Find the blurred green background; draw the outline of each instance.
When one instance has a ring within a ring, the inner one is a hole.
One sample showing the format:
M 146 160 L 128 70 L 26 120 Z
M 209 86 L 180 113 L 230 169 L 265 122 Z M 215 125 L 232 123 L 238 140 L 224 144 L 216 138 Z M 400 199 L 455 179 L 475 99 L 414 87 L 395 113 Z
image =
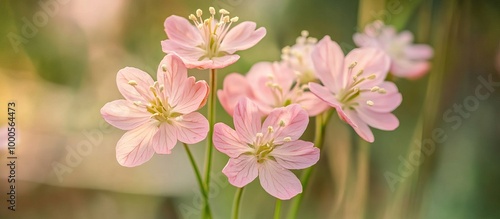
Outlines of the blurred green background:
M 282 47 L 294 44 L 301 30 L 308 30 L 311 36 L 319 38 L 329 34 L 347 52 L 355 47 L 351 36 L 371 20 L 380 19 L 399 28 L 411 30 L 415 35 L 416 42 L 430 44 L 435 50 L 431 72 L 417 81 L 395 79 L 404 100 L 395 113 L 400 119 L 400 127 L 392 132 L 374 130 L 376 141 L 371 145 L 360 144 L 349 127 L 333 116 L 326 130 L 326 142 L 309 186 L 298 218 L 500 218 L 500 84 L 481 90 L 481 94 L 489 93 L 488 97 L 479 100 L 477 90 L 484 80 L 500 81 L 500 0 L 475 1 L 469 0 L 377 0 L 373 1 L 331 0 L 294 1 L 290 0 L 221 0 L 199 1 L 147 0 L 143 1 L 121 0 L 34 0 L 30 1 L 0 0 L 0 128 L 7 124 L 7 102 L 16 101 L 18 129 L 17 210 L 13 212 L 7 210 L 6 147 L 0 145 L 1 178 L 0 185 L 1 199 L 0 218 L 199 218 L 201 199 L 195 179 L 184 150 L 178 145 L 171 155 L 155 155 L 152 160 L 137 168 L 120 167 L 115 158 L 115 144 L 124 132 L 106 125 L 98 111 L 106 102 L 121 98 L 115 84 L 116 71 L 126 66 L 138 67 L 154 75 L 158 64 L 164 55 L 159 42 L 167 38 L 162 26 L 165 18 L 173 14 L 186 17 L 199 8 L 207 10 L 209 6 L 227 9 L 242 20 L 250 20 L 267 29 L 267 36 L 253 48 L 237 53 L 242 57 L 237 63 L 219 71 L 219 89 L 224 76 L 232 72 L 246 73 L 253 64 L 259 61 L 278 61 Z M 212 209 L 216 218 L 229 218 L 234 189 L 220 171 L 228 160 L 225 155 L 215 151 L 213 172 Z M 275 200 L 254 181 L 245 192 L 242 203 L 241 218 L 272 218 Z M 232 124 L 232 120 L 218 104 L 217 121 Z M 192 147 L 200 165 L 203 157 L 205 143 Z M 445 134 L 445 140 L 432 146 L 432 137 L 436 130 Z M 190 70 L 189 74 L 199 79 L 209 80 L 206 71 Z M 423 161 L 418 165 L 405 165 L 417 153 Z M 302 138 L 311 140 L 314 134 L 311 128 Z M 435 150 L 420 152 L 421 143 Z M 284 213 L 290 203 L 284 202 Z M 84 153 L 74 152 L 85 147 Z

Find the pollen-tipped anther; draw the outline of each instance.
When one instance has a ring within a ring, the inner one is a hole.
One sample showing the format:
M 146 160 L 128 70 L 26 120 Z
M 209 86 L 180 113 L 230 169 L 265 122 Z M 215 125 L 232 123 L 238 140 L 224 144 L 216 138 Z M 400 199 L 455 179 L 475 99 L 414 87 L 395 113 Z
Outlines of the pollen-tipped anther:
M 129 85 L 136 86 L 137 84 L 138 83 L 134 80 L 129 80 L 128 83 Z
M 268 126 L 268 132 L 270 133 L 274 133 L 274 128 L 272 126 Z
M 225 15 L 230 14 L 229 11 L 228 11 L 224 9 L 220 9 L 219 12 L 221 14 Z

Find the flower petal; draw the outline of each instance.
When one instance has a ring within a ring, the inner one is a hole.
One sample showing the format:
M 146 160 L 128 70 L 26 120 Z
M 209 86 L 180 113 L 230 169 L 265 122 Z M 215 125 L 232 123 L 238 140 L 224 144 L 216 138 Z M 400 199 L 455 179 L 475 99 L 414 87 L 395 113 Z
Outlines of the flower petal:
M 414 44 L 416 45 L 412 45 L 405 47 L 404 51 L 403 51 L 407 58 L 414 60 L 426 60 L 432 58 L 433 54 L 433 49 L 429 45 L 423 44 Z
M 261 115 L 259 109 L 256 104 L 247 98 L 241 98 L 235 108 L 234 113 L 233 119 L 236 132 L 240 140 L 247 143 L 253 143 L 256 135 L 261 129 Z
M 374 137 L 372 132 L 366 122 L 362 120 L 354 110 L 342 110 L 336 109 L 339 114 L 339 116 L 341 112 L 345 117 L 349 119 L 350 122 L 348 122 L 354 129 L 359 136 L 365 140 L 371 143 L 374 141 Z
M 239 50 L 244 50 L 249 48 L 253 46 L 259 42 L 266 34 L 266 28 L 262 27 L 256 30 L 256 23 L 247 21 L 246 21 L 237 25 L 228 31 L 226 35 L 220 45 L 220 51 L 224 51 L 231 54 Z
M 330 91 L 334 92 L 338 92 L 342 87 L 343 83 L 343 79 L 342 75 L 344 66 L 344 55 L 340 47 L 336 42 L 332 41 L 329 36 L 325 36 L 323 39 L 318 42 L 315 48 L 312 52 L 311 56 L 316 70 L 317 75 L 320 80 Z
M 329 105 L 324 101 L 311 92 L 305 92 L 296 99 L 298 100 L 292 101 L 298 103 L 302 106 L 302 108 L 307 112 L 310 117 L 313 117 L 323 112 L 329 108 Z
M 396 129 L 399 125 L 399 121 L 398 119 L 394 114 L 390 113 L 385 113 L 375 112 L 367 108 L 361 107 L 357 110 L 360 118 L 370 126 L 381 130 L 391 131 Z
M 243 97 L 253 98 L 253 93 L 249 84 L 245 77 L 240 74 L 236 73 L 231 73 L 224 78 L 223 85 L 223 89 L 217 91 L 218 98 L 223 108 L 227 111 L 229 115 L 233 116 L 235 106 L 240 98 Z
M 287 169 L 302 169 L 307 168 L 317 163 L 320 157 L 320 151 L 313 143 L 300 140 L 296 140 L 298 141 L 287 142 L 280 146 L 278 146 L 269 154 L 275 158 L 278 164 Z
M 238 60 L 239 60 L 240 56 L 238 55 L 232 54 L 234 55 L 226 55 L 218 57 L 213 57 L 212 59 L 208 59 L 205 64 L 200 65 L 200 68 L 207 69 L 217 69 L 224 68 L 234 63 Z
M 366 104 L 367 101 L 372 101 L 374 104 L 368 108 L 373 111 L 382 113 L 387 112 L 391 112 L 397 108 L 401 104 L 402 100 L 402 95 L 398 92 L 398 88 L 396 86 L 393 82 L 386 81 L 377 87 L 385 89 L 386 93 L 372 92 L 366 92 L 362 93 L 359 97 L 359 101 L 360 105 L 362 104 Z
M 245 142 L 241 142 L 237 135 L 236 131 L 235 131 L 225 124 L 221 123 L 217 123 L 214 127 L 214 131 L 213 142 L 216 149 L 232 158 L 236 158 L 242 154 L 246 152 L 250 152 L 251 148 L 247 146 Z
M 342 109 L 342 104 L 338 102 L 336 98 L 327 88 L 320 85 L 316 83 L 310 82 L 309 87 L 312 93 L 316 95 L 319 98 L 324 101 L 332 107 L 336 109 L 338 114 L 341 119 L 349 124 L 354 127 L 356 126 L 345 113 Z
M 254 155 L 242 155 L 236 158 L 230 158 L 228 162 L 222 171 L 228 178 L 228 180 L 232 185 L 240 188 L 245 186 L 249 183 L 253 181 L 258 175 L 258 163 Z
M 182 17 L 174 15 L 171 15 L 165 20 L 164 25 L 165 31 L 169 39 L 185 46 L 195 47 L 203 43 L 203 40 L 198 29 L 194 26 L 186 19 Z
M 276 101 L 274 97 L 273 90 L 265 84 L 270 80 L 269 76 L 275 77 L 275 73 L 272 66 L 273 66 L 271 62 L 258 62 L 252 66 L 246 75 L 248 82 L 247 82 L 251 88 L 255 96 L 255 98 L 260 100 L 267 105 L 274 106 Z
M 276 92 L 274 88 L 269 87 L 268 83 L 272 83 L 277 85 L 281 87 L 283 91 L 283 96 L 287 96 L 294 81 L 295 76 L 293 70 L 286 65 L 286 63 L 270 62 L 260 62 L 253 65 L 247 74 L 247 78 L 250 85 L 251 86 L 256 98 L 261 102 L 265 103 L 267 105 L 277 107 L 281 106 L 274 97 Z
M 213 62 L 207 59 L 201 60 L 199 59 L 205 55 L 205 50 L 198 47 L 188 47 L 171 40 L 165 40 L 161 41 L 162 51 L 168 54 L 174 54 L 180 57 L 187 68 L 203 68 L 202 66 L 208 65 Z
M 140 165 L 146 162 L 153 156 L 154 152 L 152 141 L 153 137 L 158 130 L 157 123 L 149 122 L 142 125 L 135 129 L 126 132 L 117 143 L 116 150 L 116 158 L 120 165 L 128 167 L 132 167 Z
M 316 96 L 331 106 L 336 108 L 341 106 L 341 105 L 337 100 L 335 96 L 331 91 L 327 89 L 327 87 L 321 85 L 313 82 L 310 82 L 308 85 L 311 92 Z
M 117 74 L 116 82 L 118 88 L 120 92 L 127 100 L 134 101 L 141 101 L 146 102 L 152 99 L 149 93 L 149 88 L 154 82 L 150 75 L 143 71 L 139 69 L 131 67 L 127 67 L 120 70 Z M 138 85 L 133 86 L 128 83 L 131 81 L 135 81 Z
M 164 122 L 159 126 L 159 130 L 153 138 L 153 147 L 156 153 L 161 154 L 170 154 L 172 149 L 174 148 L 177 142 L 177 132 L 175 127 L 165 122 Z
M 187 114 L 195 111 L 201 108 L 205 104 L 209 94 L 209 86 L 205 81 L 201 80 L 196 82 L 194 77 L 188 77 L 184 84 L 177 88 L 180 92 L 177 94 L 180 95 L 176 99 L 177 102 L 172 101 L 171 103 L 174 111 L 183 114 Z
M 302 193 L 302 187 L 301 183 L 297 177 L 290 171 L 286 169 L 279 165 L 276 161 L 271 160 L 267 160 L 259 166 L 259 176 L 260 182 L 265 191 L 273 196 L 282 200 L 288 200 L 300 193 Z
M 414 38 L 413 34 L 409 31 L 407 30 L 403 31 L 396 35 L 396 30 L 391 26 L 386 26 L 384 29 L 389 40 L 393 40 L 395 44 L 396 43 L 401 44 L 401 45 L 410 44 L 413 42 Z
M 184 86 L 187 79 L 187 69 L 182 61 L 179 57 L 175 55 L 170 54 L 165 56 L 164 57 L 158 66 L 157 75 L 157 79 L 159 84 L 164 86 L 164 92 L 169 99 L 168 100 L 169 103 L 177 103 L 182 97 Z
M 390 58 L 383 50 L 375 48 L 358 48 L 354 49 L 346 56 L 344 64 L 345 65 L 344 72 L 344 80 L 345 82 L 344 87 L 346 87 L 350 84 L 354 83 L 353 77 L 358 74 L 357 78 L 361 78 L 366 77 L 373 75 L 376 77 L 373 79 L 365 79 L 363 82 L 359 83 L 360 88 L 370 89 L 374 86 L 378 85 L 384 81 L 386 77 L 390 67 Z M 356 63 L 351 71 L 348 67 L 354 63 Z M 359 74 L 360 70 L 363 73 Z
M 274 109 L 265 120 L 262 126 L 262 130 L 261 132 L 265 134 L 269 132 L 268 128 L 270 125 L 273 129 L 273 133 L 270 135 L 265 135 L 263 142 L 270 141 L 272 137 L 275 143 L 279 144 L 284 141 L 284 138 L 289 138 L 293 141 L 298 139 L 304 132 L 309 122 L 309 118 L 307 113 L 300 105 L 296 104 L 291 104 L 290 106 L 284 107 Z
M 176 133 L 178 140 L 187 144 L 194 144 L 199 142 L 205 139 L 209 130 L 209 124 L 207 119 L 203 115 L 198 112 L 193 112 L 182 116 L 182 119 L 174 123 L 175 128 L 177 129 Z
M 395 60 L 392 62 L 391 69 L 392 74 L 398 77 L 407 78 L 413 80 L 420 78 L 428 72 L 430 68 L 430 63 L 426 61 L 414 61 L 405 59 L 401 59 L 399 60 Z
M 355 33 L 353 36 L 353 40 L 358 47 L 375 47 L 382 48 L 379 41 L 377 41 L 377 38 L 368 36 L 368 35 L 360 33 Z
M 150 120 L 151 113 L 147 112 L 144 108 L 140 108 L 129 101 L 121 99 L 123 100 L 117 100 L 107 103 L 102 107 L 100 111 L 105 121 L 117 128 L 124 130 L 131 130 L 136 128 Z

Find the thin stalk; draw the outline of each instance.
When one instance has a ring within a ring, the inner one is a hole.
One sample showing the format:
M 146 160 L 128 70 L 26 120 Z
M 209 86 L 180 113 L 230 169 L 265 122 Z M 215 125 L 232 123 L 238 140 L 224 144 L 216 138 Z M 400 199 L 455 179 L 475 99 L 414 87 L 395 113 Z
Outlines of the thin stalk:
M 190 162 L 192 166 L 195 173 L 196 178 L 199 186 L 200 191 L 204 199 L 204 202 L 206 206 L 206 214 L 207 212 L 209 218 L 212 218 L 211 213 L 209 205 L 207 192 L 204 187 L 203 184 L 202 178 L 198 167 L 192 154 L 187 144 L 185 143 L 183 143 L 183 145 L 186 151 Z M 202 218 L 205 218 L 205 212 L 202 216 Z
M 281 205 L 282 201 L 280 199 L 276 199 L 276 202 L 274 215 L 274 219 L 280 219 L 281 213 Z
M 233 202 L 232 215 L 232 219 L 238 219 L 239 212 L 239 208 L 243 191 L 244 187 L 240 188 L 238 188 L 235 194 L 234 200 Z
M 314 145 L 320 149 L 323 143 L 323 134 L 324 128 L 326 121 L 324 123 L 323 118 L 323 114 L 320 114 L 316 116 L 315 121 L 315 132 Z M 290 210 L 288 212 L 288 218 L 293 219 L 297 218 L 298 210 L 303 198 L 303 193 L 299 193 L 293 200 L 291 204 Z M 314 166 L 312 166 L 307 169 L 306 168 L 301 176 L 301 180 L 303 187 L 304 190 L 306 190 L 313 170 L 314 170 Z
M 205 156 L 204 183 L 204 187 L 208 197 L 210 186 L 210 176 L 212 160 L 213 142 L 212 143 L 213 133 L 213 129 L 215 121 L 215 114 L 216 98 L 215 96 L 217 88 L 216 69 L 210 69 L 209 75 L 209 84 L 210 88 L 208 100 L 208 114 L 209 130 L 207 138 L 207 147 Z M 205 201 L 203 216 L 206 212 L 210 212 L 208 198 Z

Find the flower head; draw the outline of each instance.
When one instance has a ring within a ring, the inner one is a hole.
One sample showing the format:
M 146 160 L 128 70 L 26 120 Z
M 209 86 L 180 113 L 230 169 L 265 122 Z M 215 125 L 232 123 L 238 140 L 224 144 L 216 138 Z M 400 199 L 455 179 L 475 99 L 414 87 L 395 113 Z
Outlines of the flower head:
M 164 24 L 166 33 L 169 39 L 162 41 L 162 48 L 165 53 L 172 53 L 178 55 L 183 61 L 188 68 L 214 69 L 223 68 L 237 61 L 240 57 L 234 53 L 239 50 L 245 50 L 257 44 L 266 34 L 266 29 L 262 27 L 256 30 L 256 24 L 253 22 L 243 22 L 237 25 L 233 28 L 230 28 L 232 24 L 238 22 L 239 17 L 230 17 L 228 11 L 224 9 L 219 10 L 220 15 L 217 19 L 215 9 L 210 6 L 208 18 L 203 19 L 203 11 L 199 9 L 196 11 L 196 15 L 192 14 L 188 17 L 193 23 L 192 25 L 187 19 L 173 15 L 167 18 Z
M 120 70 L 117 75 L 117 87 L 125 99 L 117 100 L 105 104 L 100 111 L 105 121 L 118 128 L 127 131 L 118 142 L 116 147 L 117 159 L 121 165 L 130 167 L 140 165 L 149 160 L 155 152 L 161 154 L 170 154 L 172 149 L 176 144 L 178 140 L 185 143 L 192 144 L 199 142 L 205 138 L 209 129 L 208 122 L 204 116 L 196 111 L 206 103 L 209 87 L 205 81 L 196 82 L 194 77 L 187 77 L 187 69 L 179 58 L 173 55 L 166 55 L 158 67 L 157 76 L 158 81 L 154 81 L 148 74 L 138 69 L 129 67 Z
M 390 59 L 383 51 L 375 48 L 359 48 L 352 50 L 345 58 L 341 49 L 337 43 L 332 41 L 329 36 L 325 36 L 318 44 L 316 48 L 313 52 L 313 60 L 319 77 L 324 86 L 311 82 L 309 85 L 311 92 L 336 109 L 339 116 L 345 121 L 350 124 L 361 137 L 367 141 L 373 142 L 375 137 L 368 126 L 383 130 L 393 130 L 399 126 L 399 120 L 391 112 L 399 106 L 402 100 L 402 97 L 394 83 L 385 81 L 384 80 L 389 69 Z
M 216 149 L 230 157 L 229 161 L 222 171 L 228 178 L 230 183 L 237 187 L 243 187 L 254 180 L 258 175 L 262 186 L 272 196 L 285 200 L 289 199 L 302 192 L 302 186 L 299 180 L 289 169 L 303 169 L 314 165 L 319 159 L 319 150 L 310 142 L 298 140 L 308 126 L 308 115 L 299 105 L 295 104 L 273 110 L 262 124 L 260 114 L 256 104 L 245 98 L 241 98 L 236 107 L 233 118 L 235 130 L 222 123 L 216 124 L 214 128 L 214 144 Z
M 303 84 L 290 67 L 286 63 L 270 62 L 261 62 L 254 65 L 250 70 L 245 77 L 237 73 L 233 73 L 229 75 L 224 79 L 223 90 L 218 90 L 218 96 L 222 105 L 231 116 L 235 106 L 241 97 L 248 97 L 256 103 L 263 114 L 267 115 L 275 108 L 286 106 L 296 103 L 306 110 L 310 116 L 314 116 L 322 112 L 328 108 L 328 105 L 323 102 L 310 92 L 307 84 Z
M 282 49 L 282 53 L 281 57 L 283 62 L 287 63 L 292 69 L 296 75 L 301 84 L 306 84 L 310 82 L 315 82 L 318 80 L 315 72 L 311 57 L 311 53 L 317 43 L 317 39 L 309 36 L 309 31 L 303 30 L 300 35 L 296 40 L 296 44 L 292 46 L 287 46 Z
M 408 31 L 404 31 L 398 34 L 394 27 L 384 25 L 383 21 L 376 21 L 366 26 L 363 33 L 356 33 L 353 37 L 354 42 L 360 47 L 375 47 L 383 50 L 388 53 L 391 59 L 391 63 L 390 70 L 392 74 L 398 77 L 402 77 L 411 79 L 415 79 L 420 77 L 427 73 L 430 67 L 430 63 L 427 60 L 433 56 L 433 50 L 430 46 L 423 44 L 413 44 L 413 34 Z

